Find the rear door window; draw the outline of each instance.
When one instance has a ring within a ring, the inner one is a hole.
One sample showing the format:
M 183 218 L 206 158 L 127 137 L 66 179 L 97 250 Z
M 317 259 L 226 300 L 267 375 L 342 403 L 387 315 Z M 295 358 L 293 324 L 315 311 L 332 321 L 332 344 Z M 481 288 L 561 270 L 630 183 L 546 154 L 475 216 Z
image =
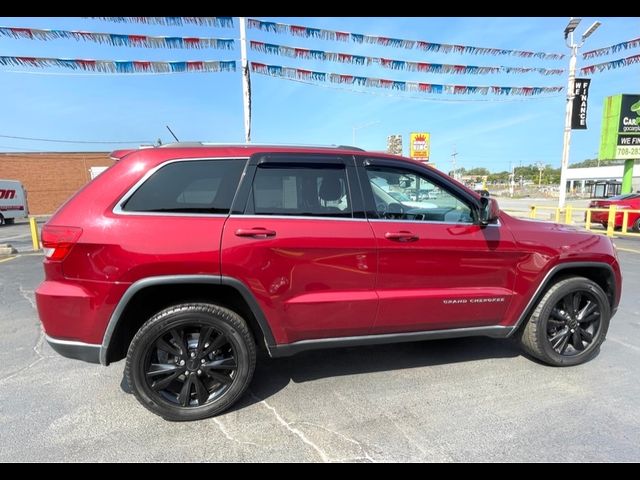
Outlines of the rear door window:
M 291 165 L 271 165 L 261 166 L 257 169 L 253 184 L 249 206 L 250 213 L 261 215 L 279 215 L 321 217 L 352 217 L 352 209 L 346 172 L 343 165 L 319 165 L 293 164 Z

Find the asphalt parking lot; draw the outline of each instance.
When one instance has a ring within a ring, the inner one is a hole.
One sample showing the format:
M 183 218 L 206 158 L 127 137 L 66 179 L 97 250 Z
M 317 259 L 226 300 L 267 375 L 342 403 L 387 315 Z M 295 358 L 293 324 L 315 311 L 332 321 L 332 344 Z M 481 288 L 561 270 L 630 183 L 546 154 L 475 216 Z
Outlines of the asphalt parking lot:
M 189 423 L 169 423 L 141 408 L 123 381 L 123 361 L 106 368 L 59 357 L 44 343 L 34 306 L 34 290 L 42 278 L 41 255 L 25 253 L 0 264 L 0 461 L 331 461 L 385 462 L 390 461 L 548 461 L 552 462 L 633 461 L 640 459 L 640 326 L 640 240 L 618 240 L 626 285 L 621 304 L 599 356 L 587 365 L 562 369 L 546 367 L 522 355 L 510 341 L 476 338 L 309 352 L 288 359 L 267 360 L 259 365 L 249 391 L 232 411 L 213 419 Z M 0 231 L 0 244 L 3 236 L 20 235 L 18 225 Z

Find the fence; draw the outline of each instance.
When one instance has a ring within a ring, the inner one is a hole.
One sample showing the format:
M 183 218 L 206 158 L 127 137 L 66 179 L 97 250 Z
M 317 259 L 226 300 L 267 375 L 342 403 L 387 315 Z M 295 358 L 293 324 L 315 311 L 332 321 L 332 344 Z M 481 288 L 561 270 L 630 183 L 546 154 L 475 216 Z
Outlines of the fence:
M 606 235 L 612 237 L 615 235 L 620 235 L 634 237 L 640 237 L 640 233 L 629 232 L 629 214 L 640 214 L 640 210 L 622 209 L 618 209 L 617 205 L 612 205 L 607 208 L 586 208 L 574 207 L 568 204 L 563 210 L 558 207 L 531 205 L 529 212 L 529 217 L 537 220 L 539 211 L 551 211 L 551 215 L 556 223 L 563 223 L 571 225 L 578 225 L 583 224 L 585 229 L 597 233 L 605 233 L 603 230 L 593 229 L 593 213 L 607 213 L 606 220 Z M 597 224 L 603 223 L 599 214 Z M 616 231 L 617 225 L 620 225 L 620 230 Z M 579 219 L 576 222 L 576 213 Z

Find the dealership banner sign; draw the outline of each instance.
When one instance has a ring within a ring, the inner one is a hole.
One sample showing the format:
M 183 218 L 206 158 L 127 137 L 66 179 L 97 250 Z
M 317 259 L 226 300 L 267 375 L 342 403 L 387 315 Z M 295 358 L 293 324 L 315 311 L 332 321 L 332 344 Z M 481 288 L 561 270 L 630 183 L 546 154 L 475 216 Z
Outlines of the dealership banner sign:
M 640 94 L 636 95 L 621 94 L 605 98 L 600 149 L 599 156 L 600 160 L 621 159 L 640 159 Z
M 421 161 L 427 162 L 429 161 L 430 147 L 430 133 L 424 132 L 415 132 L 410 134 L 410 158 Z
M 571 129 L 587 129 L 587 108 L 588 94 L 591 80 L 589 79 L 576 78 L 574 82 L 574 94 L 572 110 Z

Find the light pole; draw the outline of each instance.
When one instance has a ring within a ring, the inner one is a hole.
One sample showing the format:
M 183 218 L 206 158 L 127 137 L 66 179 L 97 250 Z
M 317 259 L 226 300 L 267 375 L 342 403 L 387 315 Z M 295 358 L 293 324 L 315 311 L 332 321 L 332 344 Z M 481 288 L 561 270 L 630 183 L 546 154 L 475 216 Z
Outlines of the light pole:
M 581 21 L 581 18 L 574 18 L 572 17 L 569 22 L 564 31 L 565 42 L 571 51 L 569 66 L 569 77 L 568 81 L 565 122 L 561 168 L 561 173 L 559 199 L 558 207 L 562 209 L 565 205 L 566 199 L 566 188 L 567 172 L 569 161 L 569 155 L 571 136 L 571 122 L 574 93 L 574 85 L 577 57 L 578 49 L 583 46 L 585 41 L 601 24 L 598 20 L 595 22 L 582 34 L 580 44 L 574 42 L 574 32 Z
M 374 121 L 363 125 L 357 126 L 353 126 L 352 129 L 352 146 L 356 146 L 356 131 L 365 128 L 381 123 L 380 121 Z

